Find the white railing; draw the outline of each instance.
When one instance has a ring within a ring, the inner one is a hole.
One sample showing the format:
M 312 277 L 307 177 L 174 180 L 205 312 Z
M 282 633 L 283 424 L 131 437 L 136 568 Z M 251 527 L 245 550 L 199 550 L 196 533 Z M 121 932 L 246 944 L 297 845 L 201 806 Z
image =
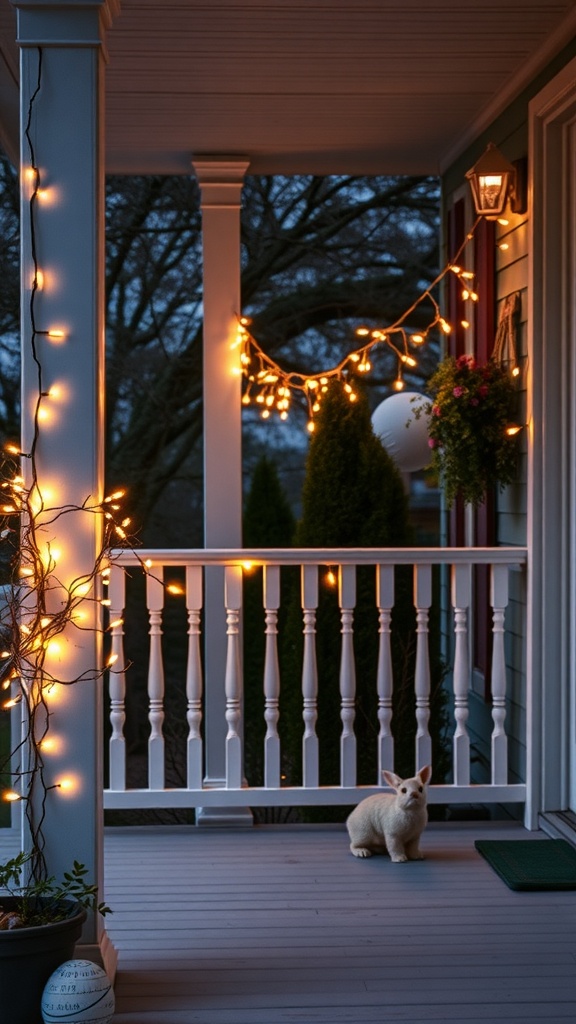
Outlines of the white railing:
M 104 796 L 105 808 L 265 807 L 352 803 L 381 787 L 381 770 L 395 765 L 394 698 L 393 642 L 396 566 L 413 566 L 415 766 L 431 763 L 434 737 L 430 730 L 431 658 L 431 608 L 439 609 L 450 696 L 450 747 L 452 768 L 447 780 L 430 786 L 430 803 L 524 802 L 526 785 L 509 779 L 507 720 L 507 675 L 506 611 L 512 578 L 515 600 L 522 609 L 526 548 L 413 548 L 409 549 L 151 550 L 115 553 L 111 566 L 109 592 L 112 668 L 109 675 L 110 722 L 109 783 Z M 318 704 L 323 682 L 318 676 L 316 623 L 319 603 L 319 575 L 324 568 L 337 574 L 340 628 L 333 640 L 339 651 L 340 723 L 340 784 L 320 785 L 322 757 L 318 731 Z M 357 785 L 355 622 L 356 569 L 373 566 L 378 655 L 373 682 L 376 709 L 377 763 L 373 784 Z M 290 784 L 283 776 L 283 750 L 279 726 L 282 682 L 278 649 L 281 606 L 281 567 L 300 567 L 300 603 L 302 650 L 300 666 L 301 782 Z M 474 575 L 477 566 L 489 566 L 492 625 L 490 781 L 472 782 L 469 704 L 472 674 L 471 639 L 474 605 Z M 249 566 L 262 568 L 262 785 L 253 785 L 245 778 L 243 714 L 242 633 L 243 577 Z M 164 695 L 171 684 L 162 611 L 173 572 L 180 573 L 187 618 L 180 612 L 180 643 L 185 640 L 181 689 L 186 693 L 178 726 L 185 735 L 184 779 L 167 785 L 169 745 L 166 741 L 175 711 Z M 212 642 L 225 649 L 223 677 L 204 679 L 202 645 L 211 629 L 210 609 L 203 609 L 204 577 L 208 566 L 220 566 L 225 624 Z M 146 699 L 146 753 L 130 737 L 134 677 L 139 674 L 140 701 Z M 210 743 L 224 743 L 223 779 L 204 781 L 205 759 Z M 207 695 L 214 686 L 221 692 L 221 720 L 217 728 L 203 717 Z M 136 648 L 146 648 L 145 665 L 130 665 L 125 655 L 134 629 L 139 633 Z M 132 609 L 126 626 L 126 585 L 135 586 L 141 576 L 141 611 Z M 130 772 L 129 745 L 136 747 L 141 771 L 147 769 L 147 783 Z

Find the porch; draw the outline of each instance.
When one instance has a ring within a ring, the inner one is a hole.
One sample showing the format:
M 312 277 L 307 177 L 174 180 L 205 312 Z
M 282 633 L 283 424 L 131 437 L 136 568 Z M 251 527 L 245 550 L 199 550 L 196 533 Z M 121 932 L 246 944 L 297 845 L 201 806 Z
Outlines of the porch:
M 188 827 L 106 829 L 105 836 L 106 897 L 114 909 L 106 925 L 119 953 L 114 1024 L 272 1024 L 298 1020 L 304 1024 L 400 1020 L 414 1024 L 441 1020 L 458 1022 L 537 1021 L 551 1023 L 573 1020 L 576 1014 L 576 892 L 520 893 L 509 890 L 474 849 L 474 839 L 527 836 L 520 824 L 477 823 L 430 824 L 422 840 L 427 860 L 397 866 L 382 856 L 361 862 L 350 855 L 344 826 L 264 826 L 234 831 Z
M 519 823 L 473 822 L 431 823 L 422 838 L 425 861 L 394 865 L 385 856 L 360 861 L 350 855 L 344 825 L 270 825 L 230 830 L 189 826 L 105 828 L 105 899 L 114 907 L 106 928 L 118 952 L 115 1024 L 276 1024 L 297 1020 L 305 1024 L 358 1024 L 396 1020 L 411 1024 L 439 1021 L 482 1022 L 536 1021 L 548 1024 L 573 1020 L 576 1013 L 576 892 L 512 892 L 474 849 L 475 839 L 525 838 L 528 834 Z M 1 830 L 0 854 L 3 858 L 18 849 L 18 835 Z M 529 837 L 545 841 L 544 832 L 532 832 Z

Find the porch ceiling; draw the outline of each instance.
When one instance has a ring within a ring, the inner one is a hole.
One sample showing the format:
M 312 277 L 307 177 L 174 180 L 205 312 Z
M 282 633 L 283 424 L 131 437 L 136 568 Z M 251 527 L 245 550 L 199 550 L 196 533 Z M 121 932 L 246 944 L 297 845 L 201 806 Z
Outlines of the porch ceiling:
M 263 0 L 121 0 L 120 12 L 108 33 L 107 110 L 107 170 L 120 173 L 188 173 L 193 154 L 245 154 L 254 173 L 436 173 L 470 140 L 576 32 L 576 0 L 438 0 Z M 8 0 L 1 0 L 0 28 L 4 74 L 0 79 L 0 111 L 8 124 L 17 69 L 17 48 L 10 40 L 13 12 Z

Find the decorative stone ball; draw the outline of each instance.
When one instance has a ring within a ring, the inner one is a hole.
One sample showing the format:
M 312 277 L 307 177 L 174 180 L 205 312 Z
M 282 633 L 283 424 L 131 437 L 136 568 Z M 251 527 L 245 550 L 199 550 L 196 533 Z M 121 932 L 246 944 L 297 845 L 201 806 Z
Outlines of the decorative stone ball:
M 45 1024 L 64 1021 L 68 1024 L 110 1024 L 114 1015 L 115 1001 L 111 983 L 106 973 L 102 968 L 90 961 L 82 959 L 74 959 L 65 962 L 54 971 L 45 986 L 41 1004 L 42 1018 Z
M 386 398 L 377 406 L 372 416 L 373 429 L 388 453 L 402 472 L 413 472 L 424 468 L 430 462 L 431 456 L 428 431 L 429 415 L 425 410 L 428 403 L 426 396 L 416 392 L 400 392 Z M 420 408 L 420 415 L 415 415 Z

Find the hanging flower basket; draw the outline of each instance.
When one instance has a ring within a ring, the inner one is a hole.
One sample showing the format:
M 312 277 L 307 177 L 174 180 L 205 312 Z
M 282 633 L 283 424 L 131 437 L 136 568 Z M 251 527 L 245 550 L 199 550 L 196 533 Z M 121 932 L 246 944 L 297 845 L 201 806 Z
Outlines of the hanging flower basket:
M 429 445 L 432 451 L 432 465 L 438 472 L 444 487 L 447 503 L 450 508 L 458 497 L 475 508 L 482 503 L 488 490 L 495 486 L 502 487 L 515 481 L 517 469 L 517 437 L 508 433 L 517 403 L 517 390 L 514 378 L 505 366 L 493 360 L 480 367 L 471 356 L 444 359 L 426 385 L 431 400 L 425 411 L 429 414 Z

